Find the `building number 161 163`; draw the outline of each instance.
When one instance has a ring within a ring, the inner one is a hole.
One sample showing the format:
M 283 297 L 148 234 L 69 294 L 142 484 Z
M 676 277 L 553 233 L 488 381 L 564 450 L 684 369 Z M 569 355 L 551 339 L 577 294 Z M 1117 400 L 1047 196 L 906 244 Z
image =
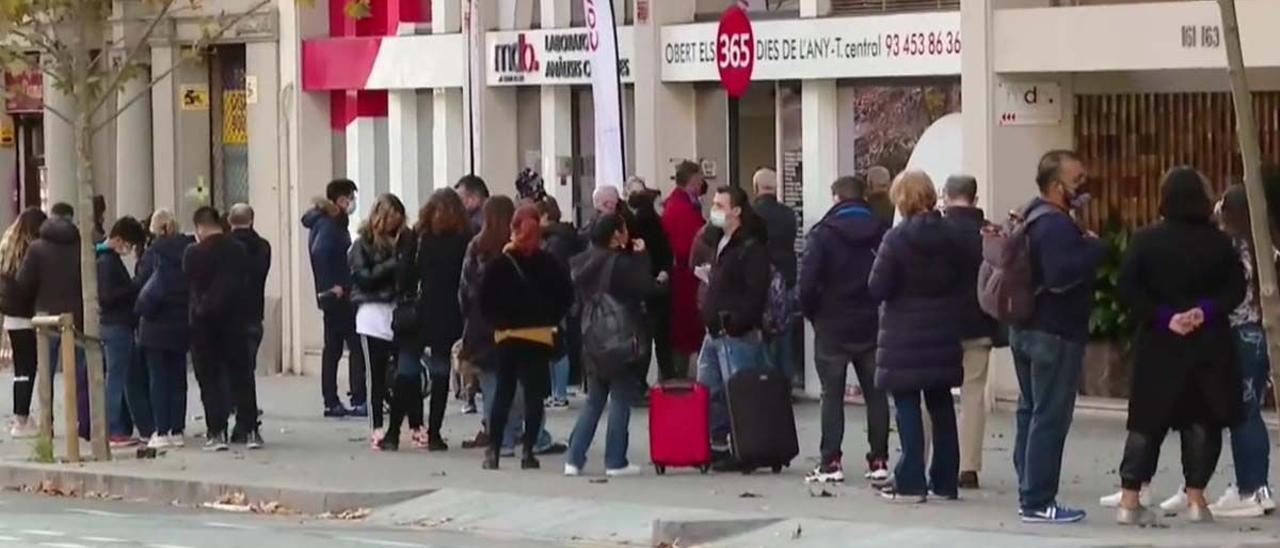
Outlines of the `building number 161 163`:
M 1181 46 L 1186 49 L 1199 48 L 1213 49 L 1221 46 L 1221 31 L 1219 26 L 1215 25 L 1183 25 L 1181 28 Z

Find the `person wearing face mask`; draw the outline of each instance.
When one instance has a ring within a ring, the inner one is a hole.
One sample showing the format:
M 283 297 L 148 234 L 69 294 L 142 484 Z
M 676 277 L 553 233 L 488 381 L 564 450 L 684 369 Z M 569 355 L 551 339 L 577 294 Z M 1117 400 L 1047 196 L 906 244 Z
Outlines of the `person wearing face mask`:
M 350 215 L 355 212 L 357 187 L 355 183 L 346 179 L 336 179 L 326 186 L 326 197 L 315 201 L 315 207 L 302 217 L 302 225 L 309 230 L 308 247 L 317 295 L 317 303 L 323 315 L 323 340 L 321 384 L 325 417 L 367 416 L 365 366 L 355 328 L 355 308 L 351 302 L 351 273 L 347 263 L 347 252 L 352 243 L 349 229 Z M 338 367 L 345 344 L 348 355 L 351 407 L 344 406 L 338 395 L 337 382 Z
M 662 226 L 672 253 L 672 266 L 670 272 L 671 298 L 669 334 L 673 357 L 672 370 L 679 374 L 688 370 L 690 356 L 698 352 L 704 335 L 703 327 L 698 320 L 698 299 L 699 281 L 694 274 L 694 264 L 691 257 L 695 241 L 706 222 L 702 212 L 701 196 L 706 194 L 707 188 L 700 166 L 693 161 L 683 161 L 677 167 L 675 173 L 675 188 L 665 202 L 662 217 Z
M 765 365 L 762 330 L 770 282 L 770 262 L 766 247 L 767 233 L 763 222 L 754 212 L 744 191 L 735 187 L 724 186 L 717 189 L 710 215 L 710 223 L 722 231 L 712 263 L 695 266 L 696 275 L 707 282 L 707 291 L 701 310 L 701 318 L 707 334 L 698 357 L 698 381 L 707 387 L 711 400 L 709 424 L 714 467 L 719 470 L 733 469 L 735 464 L 729 452 L 728 438 L 730 431 L 726 391 L 728 381 L 737 371 Z
M 672 265 L 672 249 L 663 230 L 661 218 L 656 209 L 655 202 L 659 192 L 647 188 L 644 180 L 634 176 L 629 183 L 627 205 L 633 216 L 631 228 L 635 236 L 643 240 L 650 259 L 650 274 L 656 279 L 669 280 Z M 682 373 L 676 369 L 670 341 L 670 321 L 671 299 L 665 292 L 647 300 L 644 305 L 652 339 L 660 380 L 666 380 L 682 377 Z
M 1022 210 L 1022 218 L 1033 220 L 1027 229 L 1035 295 L 1034 310 L 1029 321 L 1012 327 L 1010 339 L 1020 390 L 1013 461 L 1019 480 L 1020 516 L 1024 523 L 1068 523 L 1083 520 L 1086 512 L 1060 505 L 1057 499 L 1064 446 L 1072 418 L 1088 334 L 1089 319 L 1093 305 L 1093 281 L 1106 249 L 1096 236 L 1081 227 L 1074 216 L 1088 201 L 1086 168 L 1077 154 L 1071 151 L 1057 150 L 1046 153 L 1039 161 L 1036 178 L 1039 194 Z
M 155 432 L 155 422 L 151 411 L 148 377 L 135 342 L 135 329 L 138 323 L 135 307 L 139 289 L 133 282 L 131 273 L 122 258 L 136 254 L 145 243 L 146 232 L 141 223 L 132 217 L 127 216 L 120 219 L 113 225 L 104 242 L 96 247 L 96 265 L 98 284 L 99 316 L 106 369 L 106 388 L 109 440 L 112 447 L 126 447 L 138 444 L 138 438 L 133 437 L 135 426 L 141 439 L 149 440 Z

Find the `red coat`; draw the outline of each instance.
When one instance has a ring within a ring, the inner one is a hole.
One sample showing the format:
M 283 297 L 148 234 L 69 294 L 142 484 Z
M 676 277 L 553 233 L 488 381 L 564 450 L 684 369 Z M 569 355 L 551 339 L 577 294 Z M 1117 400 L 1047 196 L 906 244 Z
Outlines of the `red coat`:
M 704 328 L 700 319 L 697 303 L 698 280 L 693 273 L 693 267 L 690 263 L 690 256 L 696 236 L 705 223 L 700 206 L 683 190 L 676 188 L 666 200 L 662 217 L 662 225 L 673 254 L 673 266 L 670 276 L 672 302 L 671 311 L 670 335 L 672 347 L 678 352 L 692 354 L 699 351 L 704 334 Z

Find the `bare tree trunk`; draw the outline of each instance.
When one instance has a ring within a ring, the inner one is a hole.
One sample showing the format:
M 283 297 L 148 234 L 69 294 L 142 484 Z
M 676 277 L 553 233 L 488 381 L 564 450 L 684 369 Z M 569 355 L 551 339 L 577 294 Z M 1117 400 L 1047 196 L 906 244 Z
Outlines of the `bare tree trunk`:
M 1280 325 L 1276 324 L 1280 316 L 1280 296 L 1277 292 L 1276 273 L 1272 237 L 1269 225 L 1268 211 L 1261 173 L 1261 155 L 1251 93 L 1249 88 L 1243 59 L 1235 0 L 1219 0 L 1228 64 L 1228 71 L 1235 107 L 1239 145 L 1245 172 L 1244 182 L 1247 193 L 1257 277 L 1273 387 L 1276 392 L 1276 401 L 1280 406 L 1280 383 L 1276 377 L 1280 372 Z

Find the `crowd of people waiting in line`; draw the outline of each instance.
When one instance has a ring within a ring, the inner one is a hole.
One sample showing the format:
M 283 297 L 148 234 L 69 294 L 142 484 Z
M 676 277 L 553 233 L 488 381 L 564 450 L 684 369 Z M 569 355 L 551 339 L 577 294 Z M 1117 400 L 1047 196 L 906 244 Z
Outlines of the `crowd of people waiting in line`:
M 145 444 L 152 449 L 182 447 L 186 445 L 188 353 L 196 375 L 207 429 L 204 448 L 221 452 L 238 443 L 253 449 L 262 448 L 254 373 L 257 352 L 263 336 L 263 303 L 272 247 L 253 230 L 254 211 L 246 203 L 233 206 L 226 217 L 212 207 L 202 207 L 193 214 L 194 237 L 182 233 L 175 215 L 162 208 L 151 215 L 147 227 L 129 215 L 116 220 L 109 231 L 94 230 L 100 339 L 106 370 L 106 396 L 109 443 L 113 449 Z M 84 328 L 84 304 L 81 277 L 81 240 L 71 205 L 56 203 L 47 215 L 36 207 L 22 211 L 0 240 L 0 311 L 14 358 L 14 419 L 9 431 L 14 438 L 34 437 L 38 432 L 30 414 L 37 367 L 37 337 L 31 321 L 34 316 L 73 314 L 78 331 Z M 76 349 L 78 436 L 90 438 L 87 369 L 84 345 L 100 342 L 86 339 Z M 51 336 L 51 364 L 58 368 L 57 335 Z
M 575 231 L 534 172 L 521 173 L 518 197 L 491 196 L 484 181 L 472 175 L 433 193 L 413 219 L 399 197 L 378 195 L 351 240 L 358 186 L 339 178 L 304 216 L 318 305 L 323 314 L 322 393 L 325 417 L 368 416 L 373 450 L 398 451 L 406 419 L 410 444 L 432 452 L 449 449 L 441 431 L 451 388 L 470 414 L 483 393 L 483 429 L 462 447 L 484 449 L 483 468 L 495 469 L 520 446 L 521 468 L 538 468 L 540 455 L 565 453 L 564 475 L 582 475 L 598 423 L 609 409 L 603 468 L 609 477 L 641 473 L 628 457 L 630 408 L 640 402 L 651 361 L 664 383 L 693 375 L 710 393 L 708 428 L 715 470 L 737 470 L 725 386 L 739 372 L 771 367 L 792 380 L 793 315 L 812 322 L 821 399 L 820 463 L 806 482 L 843 482 L 844 397 L 851 364 L 867 405 L 865 475 L 886 499 L 911 503 L 958 498 L 961 489 L 978 489 L 982 460 L 988 359 L 993 346 L 1011 346 L 1019 388 L 1013 461 L 1018 479 L 1018 516 L 1027 523 L 1065 523 L 1083 520 L 1086 513 L 1058 502 L 1062 458 L 1078 389 L 1096 275 L 1105 247 L 1078 219 L 1089 198 L 1086 167 L 1072 151 L 1051 151 L 1041 158 L 1035 179 L 1039 195 L 999 228 L 977 206 L 977 180 L 958 174 L 944 182 L 941 199 L 927 174 L 909 169 L 893 179 L 884 167 L 832 183 L 833 206 L 810 231 L 797 260 L 795 213 L 778 201 L 776 173 L 764 168 L 753 176 L 754 197 L 731 185 L 710 192 L 697 163 L 682 162 L 659 214 L 657 194 L 638 179 L 596 189 L 591 220 Z M 1269 380 L 1247 203 L 1239 185 L 1216 201 L 1203 174 L 1177 166 L 1161 182 L 1160 221 L 1135 233 L 1121 268 L 1117 290 L 1138 324 L 1120 492 L 1102 499 L 1125 525 L 1156 522 L 1148 490 L 1168 429 L 1181 431 L 1184 488 L 1158 508 L 1168 516 L 1186 511 L 1192 521 L 1263 515 L 1275 509 L 1268 483 L 1269 443 L 1260 412 Z M 253 210 L 242 203 L 224 218 L 211 207 L 194 214 L 195 238 L 182 234 L 169 211 L 156 211 L 147 228 L 129 216 L 116 221 L 98 246 L 97 268 L 112 445 L 136 444 L 135 432 L 155 448 L 184 445 L 187 352 L 191 352 L 205 412 L 208 449 L 221 450 L 233 442 L 261 448 L 253 369 L 262 330 L 262 297 L 271 247 L 253 231 Z M 0 310 L 15 353 L 15 437 L 31 435 L 30 404 L 36 359 L 32 315 L 73 313 L 81 324 L 78 235 L 70 206 L 58 203 L 51 211 L 25 210 L 0 239 Z M 999 321 L 982 300 L 992 266 L 983 255 L 995 234 L 1024 246 L 1030 311 L 1015 321 Z M 545 408 L 567 408 L 570 370 L 582 369 L 588 397 L 566 444 L 555 441 L 545 427 Z M 1215 504 L 1204 493 L 1216 467 L 1224 428 L 1230 431 L 1237 481 Z M 345 348 L 349 357 L 349 407 L 338 396 L 337 373 Z M 890 396 L 902 454 L 889 469 Z M 598 349 L 641 347 L 631 360 L 603 360 Z M 628 327 L 621 333 L 591 327 L 585 319 Z M 962 395 L 958 419 L 952 388 Z

